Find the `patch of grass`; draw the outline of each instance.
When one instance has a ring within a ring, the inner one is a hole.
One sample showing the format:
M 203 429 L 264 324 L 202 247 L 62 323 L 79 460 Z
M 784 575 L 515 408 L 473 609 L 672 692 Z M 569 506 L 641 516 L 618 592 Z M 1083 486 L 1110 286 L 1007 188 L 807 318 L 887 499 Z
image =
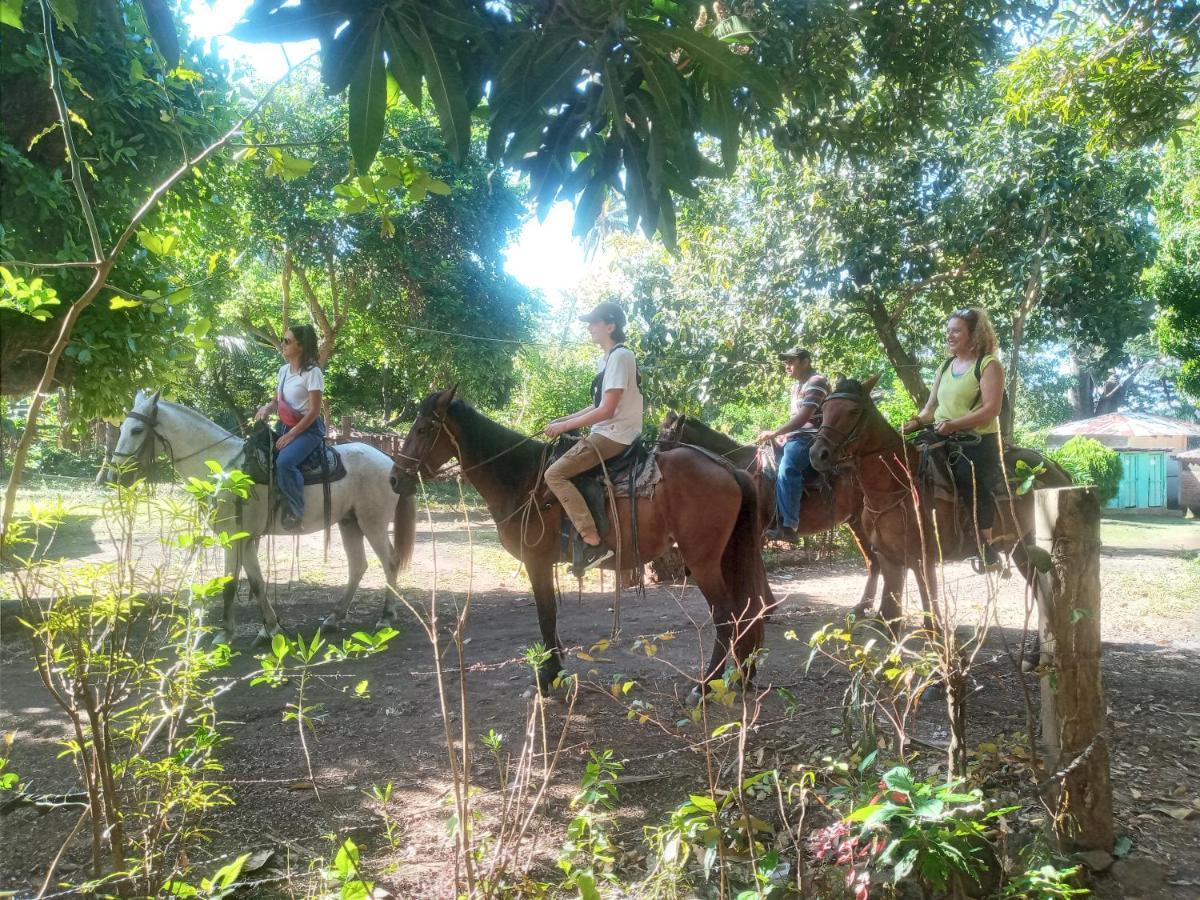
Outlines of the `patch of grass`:
M 1132 549 L 1179 550 L 1181 558 L 1187 556 L 1189 551 L 1200 550 L 1200 520 L 1166 517 L 1147 517 L 1125 518 L 1105 517 L 1101 523 L 1101 537 L 1106 546 Z

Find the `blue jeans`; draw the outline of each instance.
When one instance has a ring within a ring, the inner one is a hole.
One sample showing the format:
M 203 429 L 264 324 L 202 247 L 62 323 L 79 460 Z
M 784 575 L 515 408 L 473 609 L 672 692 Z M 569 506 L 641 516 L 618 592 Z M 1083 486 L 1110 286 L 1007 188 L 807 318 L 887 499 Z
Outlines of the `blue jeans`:
M 298 519 L 304 516 L 304 489 L 303 476 L 300 467 L 324 440 L 325 430 L 323 419 L 318 416 L 305 432 L 299 435 L 282 450 L 278 452 L 276 460 L 276 483 L 292 514 Z M 286 433 L 287 429 L 280 423 L 276 430 L 278 435 Z
M 776 488 L 777 513 L 780 526 L 795 529 L 799 521 L 799 514 L 805 478 L 814 471 L 809 460 L 810 448 L 815 436 L 808 433 L 791 435 L 784 445 L 779 466 Z

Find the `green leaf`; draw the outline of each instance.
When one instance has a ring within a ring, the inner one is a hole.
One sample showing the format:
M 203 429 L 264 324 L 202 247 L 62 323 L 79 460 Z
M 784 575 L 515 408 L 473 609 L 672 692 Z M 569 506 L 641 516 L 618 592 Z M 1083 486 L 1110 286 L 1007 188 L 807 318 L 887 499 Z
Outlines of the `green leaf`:
M 398 26 L 394 25 L 390 18 L 385 18 L 383 35 L 387 54 L 389 71 L 413 106 L 420 110 L 423 98 L 422 89 L 423 69 L 420 57 L 413 48 L 406 43 L 400 33 Z
M 1053 560 L 1051 555 L 1045 548 L 1030 544 L 1025 544 L 1024 549 L 1031 563 L 1037 571 L 1044 573 L 1050 572 L 1053 567 Z
M 111 310 L 115 310 L 135 308 L 141 306 L 143 301 L 126 298 L 115 294 L 110 300 L 109 307 Z
M 286 637 L 281 633 L 276 633 L 272 638 L 272 653 L 278 659 L 282 659 L 287 654 L 288 648 L 288 642 Z
M 889 808 L 890 804 L 868 804 L 852 811 L 845 819 L 846 823 L 860 822 L 864 821 L 882 810 Z
M 630 25 L 636 35 L 646 44 L 658 49 L 668 56 L 680 50 L 703 70 L 709 79 L 717 80 L 727 87 L 749 87 L 754 91 L 760 104 L 773 107 L 779 103 L 779 88 L 747 58 L 736 54 L 723 42 L 689 27 L 667 26 L 645 19 L 630 19 Z
M 59 22 L 74 31 L 78 20 L 78 9 L 76 0 L 50 0 L 50 5 L 55 17 Z
M 386 109 L 387 89 L 386 71 L 382 54 L 382 26 L 373 30 L 361 60 L 349 87 L 349 142 L 357 170 L 365 173 L 376 155 L 382 139 Z
M 443 42 L 432 38 L 422 21 L 410 22 L 406 16 L 401 15 L 395 18 L 401 33 L 409 45 L 416 49 L 423 62 L 426 85 L 438 117 L 443 137 L 452 159 L 460 164 L 469 151 L 470 137 L 470 116 L 460 72 L 454 56 Z
M 0 0 L 0 23 L 23 31 L 23 27 L 21 21 L 21 14 L 22 0 Z
M 689 799 L 693 806 L 706 813 L 715 814 L 717 810 L 716 802 L 710 797 L 705 795 L 690 794 Z

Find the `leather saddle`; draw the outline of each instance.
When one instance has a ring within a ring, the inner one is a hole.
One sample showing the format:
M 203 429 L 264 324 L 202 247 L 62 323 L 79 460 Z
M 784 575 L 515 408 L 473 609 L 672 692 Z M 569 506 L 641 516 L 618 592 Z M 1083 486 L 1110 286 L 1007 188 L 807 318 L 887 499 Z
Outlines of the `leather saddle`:
M 952 454 L 958 452 L 956 445 L 961 442 L 940 436 L 926 429 L 912 441 L 921 450 L 920 483 L 926 489 L 932 488 L 937 499 L 952 500 L 957 496 L 951 469 Z M 1033 449 L 1008 445 L 1003 448 L 1002 456 L 1004 472 L 1010 486 L 1015 492 L 1028 472 L 1048 464 L 1047 457 Z M 1008 489 L 1004 484 L 998 484 L 992 493 L 998 498 L 1007 497 Z M 1025 473 L 1018 471 L 1018 463 L 1024 463 Z
M 258 484 L 268 484 L 272 482 L 271 474 L 278 454 L 274 447 L 275 435 L 266 422 L 255 422 L 245 443 L 243 471 Z M 339 481 L 346 476 L 346 469 L 340 454 L 334 446 L 322 443 L 300 465 L 305 485 L 314 485 Z
M 628 485 L 628 496 L 635 496 L 635 486 L 639 477 L 648 463 L 649 456 L 642 440 L 638 438 L 624 452 L 575 476 L 571 480 L 584 499 L 600 533 L 606 534 L 610 527 L 610 513 L 605 476 L 615 487 L 625 481 Z M 578 554 L 583 543 L 569 518 L 563 514 L 561 528 L 561 561 L 578 564 Z M 564 434 L 555 444 L 548 461 L 548 465 L 558 459 L 575 446 L 580 438 Z

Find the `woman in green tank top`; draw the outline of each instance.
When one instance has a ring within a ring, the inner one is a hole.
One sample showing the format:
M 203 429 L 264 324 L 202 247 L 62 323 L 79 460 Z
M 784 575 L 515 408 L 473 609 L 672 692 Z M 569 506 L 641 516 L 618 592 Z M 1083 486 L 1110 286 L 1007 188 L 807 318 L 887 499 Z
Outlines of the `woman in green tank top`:
M 923 409 L 901 429 L 907 434 L 932 422 L 939 434 L 946 436 L 960 432 L 974 432 L 983 438 L 979 443 L 963 446 L 953 465 L 954 481 L 964 501 L 973 505 L 985 564 L 992 565 L 1000 561 L 991 543 L 995 511 L 992 490 L 1003 482 L 999 435 L 999 416 L 1003 403 L 1005 374 L 997 357 L 997 339 L 985 309 L 972 308 L 957 311 L 948 319 L 946 347 L 950 356 L 939 369 L 928 401 Z

